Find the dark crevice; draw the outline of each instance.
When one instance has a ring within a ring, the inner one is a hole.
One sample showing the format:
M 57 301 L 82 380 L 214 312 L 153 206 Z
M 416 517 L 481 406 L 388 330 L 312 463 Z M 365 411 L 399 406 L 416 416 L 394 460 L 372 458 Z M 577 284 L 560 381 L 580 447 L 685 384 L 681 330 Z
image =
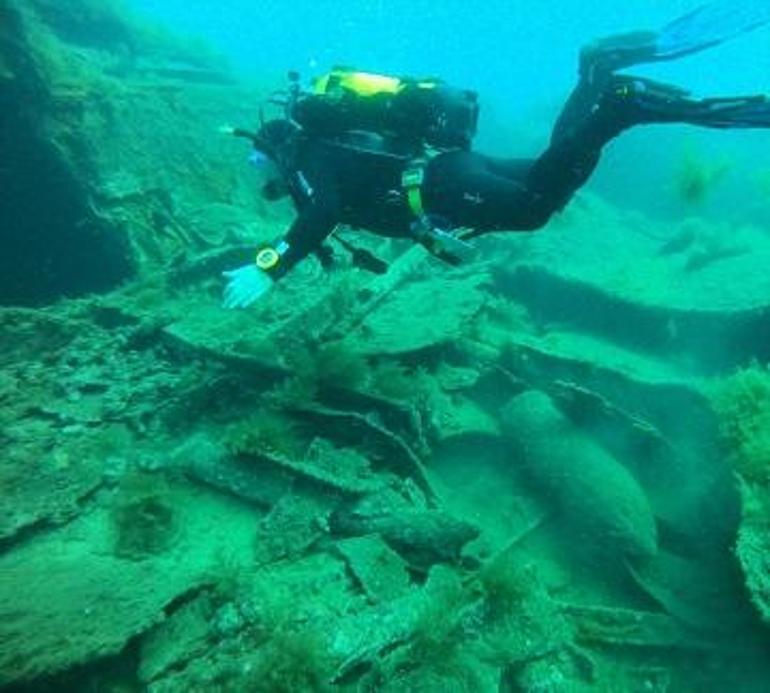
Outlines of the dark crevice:
M 129 261 L 130 253 L 125 240 L 95 216 L 89 208 L 87 192 L 72 174 L 57 148 L 44 132 L 43 123 L 48 108 L 47 97 L 33 66 L 25 54 L 26 47 L 10 39 L 6 31 L 0 34 L 0 57 L 13 72 L 13 78 L 0 81 L 0 230 L 4 242 L 0 258 L 0 305 L 40 306 L 67 297 L 110 290 L 134 273 Z M 8 20 L 18 19 L 11 14 Z
M 115 655 L 105 657 L 51 676 L 42 677 L 26 682 L 0 686 L 0 693 L 75 693 L 95 691 L 123 691 L 127 693 L 139 693 L 147 689 L 138 679 L 138 671 L 140 650 L 139 646 L 140 642 L 139 638 L 135 638 L 128 642 L 121 652 Z
M 545 329 L 553 325 L 595 336 L 630 350 L 676 363 L 680 362 L 701 375 L 715 375 L 729 371 L 754 359 L 768 360 L 770 356 L 770 311 L 765 308 L 734 311 L 673 309 L 647 306 L 614 296 L 601 289 L 582 282 L 563 278 L 537 267 L 521 266 L 514 271 L 501 274 L 497 281 L 503 291 L 525 305 L 531 317 Z
M 34 306 L 50 303 L 60 298 L 104 291 L 115 287 L 132 273 L 124 243 L 96 220 L 86 207 L 83 193 L 54 153 L 19 122 L 7 101 L 8 97 L 0 90 L 0 149 L 4 157 L 0 172 L 0 217 L 3 221 L 3 251 L 0 255 L 0 304 Z

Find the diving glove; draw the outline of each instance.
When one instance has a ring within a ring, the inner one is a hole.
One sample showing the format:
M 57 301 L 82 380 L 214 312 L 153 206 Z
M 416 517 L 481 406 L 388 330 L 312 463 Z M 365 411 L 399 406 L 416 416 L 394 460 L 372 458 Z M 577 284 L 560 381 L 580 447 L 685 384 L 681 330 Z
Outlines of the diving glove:
M 272 287 L 274 281 L 267 272 L 261 269 L 254 262 L 233 270 L 223 272 L 223 276 L 228 280 L 224 292 L 222 306 L 227 309 L 245 308 L 251 305 L 256 301 Z

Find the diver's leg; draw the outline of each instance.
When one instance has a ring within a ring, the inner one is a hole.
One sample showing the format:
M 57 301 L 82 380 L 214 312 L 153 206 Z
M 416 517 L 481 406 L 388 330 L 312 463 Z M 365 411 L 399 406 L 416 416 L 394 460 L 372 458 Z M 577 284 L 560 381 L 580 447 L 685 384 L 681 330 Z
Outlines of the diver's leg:
M 738 2 L 734 0 L 716 0 L 705 4 L 667 24 L 659 31 L 639 31 L 614 35 L 593 41 L 581 50 L 578 85 L 569 97 L 554 127 L 552 142 L 569 136 L 595 108 L 598 100 L 607 87 L 615 71 L 638 64 L 671 60 L 712 47 L 770 22 L 770 2 Z
M 520 181 L 524 179 L 531 167 L 533 161 L 531 157 L 526 159 L 520 158 L 502 158 L 498 157 L 484 156 L 487 172 L 513 180 Z
M 712 128 L 752 128 L 765 129 L 770 128 L 770 97 L 759 95 L 695 99 L 685 90 L 648 79 L 625 75 L 618 75 L 613 78 L 602 96 L 602 107 L 614 113 L 615 125 L 622 130 L 634 125 L 648 123 L 682 123 Z
M 599 160 L 602 148 L 621 132 L 636 125 L 659 123 L 681 123 L 712 128 L 757 128 L 770 129 L 770 99 L 762 95 L 739 97 L 692 99 L 685 90 L 648 79 L 615 74 L 610 79 L 588 116 L 552 140 L 550 146 L 533 164 L 526 178 L 526 187 L 533 194 L 547 201 L 557 209 L 563 207 L 578 188 L 587 181 Z
M 577 190 L 583 186 L 593 173 L 600 159 L 602 145 L 599 139 L 592 137 L 582 138 L 578 135 L 561 139 L 551 144 L 545 152 L 532 163 L 524 184 L 533 199 L 538 201 L 536 206 L 544 220 L 555 212 L 559 211 L 566 205 Z
M 770 99 L 762 96 L 692 99 L 685 90 L 648 79 L 616 74 L 609 80 L 588 116 L 575 124 L 560 137 L 554 138 L 546 151 L 534 161 L 493 159 L 469 152 L 448 152 L 434 159 L 428 167 L 426 193 L 441 192 L 435 198 L 435 212 L 445 215 L 457 225 L 474 227 L 472 236 L 492 230 L 512 229 L 533 230 L 545 224 L 551 215 L 564 207 L 573 195 L 590 177 L 599 161 L 603 147 L 621 132 L 636 125 L 658 123 L 684 123 L 713 128 L 770 128 Z
M 466 227 L 474 230 L 468 234 L 462 234 L 466 238 L 497 230 L 533 230 L 543 226 L 553 210 L 541 203 L 541 199 L 530 191 L 525 181 L 534 160 L 510 160 L 494 159 L 474 152 L 464 151 L 452 151 L 440 154 L 431 161 L 426 170 L 423 188 L 424 198 L 429 214 L 447 219 L 454 228 Z

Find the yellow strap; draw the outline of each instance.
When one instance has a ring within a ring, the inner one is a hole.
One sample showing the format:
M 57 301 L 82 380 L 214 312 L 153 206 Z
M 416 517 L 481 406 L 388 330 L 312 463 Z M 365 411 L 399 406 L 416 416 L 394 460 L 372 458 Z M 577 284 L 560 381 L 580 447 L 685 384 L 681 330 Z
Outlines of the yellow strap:
M 425 169 L 427 162 L 424 158 L 417 158 L 412 161 L 402 173 L 402 185 L 407 195 L 407 199 L 409 207 L 413 214 L 418 218 L 424 216 L 424 209 L 421 191 L 424 178 Z
M 415 186 L 407 189 L 407 199 L 409 207 L 413 214 L 418 217 L 422 217 L 424 214 L 424 210 L 420 186 Z

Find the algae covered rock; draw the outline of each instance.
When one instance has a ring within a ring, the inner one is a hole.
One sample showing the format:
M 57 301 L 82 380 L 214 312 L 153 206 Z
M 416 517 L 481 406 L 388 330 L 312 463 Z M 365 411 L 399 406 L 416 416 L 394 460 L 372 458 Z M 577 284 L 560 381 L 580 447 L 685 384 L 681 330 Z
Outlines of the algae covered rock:
M 394 354 L 411 352 L 437 346 L 456 338 L 464 332 L 487 298 L 480 286 L 489 279 L 482 271 L 467 277 L 449 278 L 437 278 L 405 284 L 365 318 L 358 333 L 358 348 L 364 354 Z
M 578 531 L 581 538 L 599 548 L 618 553 L 620 557 L 642 559 L 653 557 L 657 550 L 656 528 L 651 508 L 643 490 L 625 467 L 564 416 L 543 392 L 528 391 L 511 399 L 501 412 L 503 430 L 514 445 L 515 463 L 522 465 L 532 482 Z
M 343 540 L 337 543 L 336 548 L 344 558 L 348 567 L 365 592 L 368 599 L 374 603 L 386 602 L 399 597 L 407 592 L 411 582 L 407 564 L 379 535 L 368 535 Z
M 341 537 L 352 537 L 378 534 L 393 548 L 406 558 L 411 564 L 426 567 L 438 562 L 453 562 L 459 560 L 463 546 L 479 536 L 479 529 L 468 521 L 457 518 L 442 510 L 416 507 L 390 490 L 362 498 L 353 504 L 338 508 L 329 516 L 329 528 L 332 534 Z
M 743 517 L 738 534 L 735 551 L 744 575 L 745 581 L 752 603 L 766 624 L 770 625 L 770 489 L 742 483 L 741 490 Z
M 743 480 L 752 484 L 770 485 L 770 370 L 756 364 L 738 371 L 723 381 L 714 392 L 714 406 L 720 422 L 720 431 L 725 443 L 728 447 L 728 459 L 734 470 Z
M 0 215 L 5 220 L 6 242 L 0 261 L 0 301 L 27 304 L 47 303 L 62 296 L 109 290 L 135 274 L 148 275 L 183 254 L 200 252 L 222 242 L 251 236 L 255 229 L 248 224 L 249 214 L 261 209 L 241 166 L 243 145 L 214 135 L 222 122 L 249 121 L 258 95 L 234 83 L 233 76 L 210 50 L 148 28 L 119 9 L 121 4 L 78 0 L 62 3 L 45 0 L 6 0 L 0 10 L 0 97 L 4 105 L 0 117 L 4 166 L 0 171 L 0 185 L 13 193 L 0 198 Z M 201 219 L 201 208 L 211 203 L 243 209 L 233 222 Z
M 177 486 L 172 505 L 180 530 L 166 546 L 152 545 L 154 552 L 124 558 L 113 534 L 109 511 L 103 508 L 85 514 L 57 532 L 40 537 L 0 557 L 0 687 L 52 675 L 104 657 L 120 653 L 129 641 L 163 621 L 183 600 L 222 573 L 224 554 L 235 566 L 252 562 L 253 514 L 226 500 L 181 484 Z
M 431 413 L 431 423 L 437 439 L 442 443 L 465 436 L 480 436 L 497 437 L 499 433 L 497 422 L 477 403 L 473 399 L 454 393 L 450 395 L 443 393 L 434 393 L 430 399 Z
M 202 657 L 210 647 L 210 622 L 214 613 L 214 604 L 209 595 L 204 594 L 184 604 L 145 636 L 141 641 L 139 675 L 141 681 L 148 682 L 157 678 L 179 664 L 195 657 Z
M 727 461 L 737 477 L 741 503 L 741 519 L 735 549 L 751 601 L 765 623 L 770 623 L 770 371 L 756 364 L 737 372 L 722 382 L 714 392 L 714 406 L 720 420 L 720 428 L 727 453 Z

